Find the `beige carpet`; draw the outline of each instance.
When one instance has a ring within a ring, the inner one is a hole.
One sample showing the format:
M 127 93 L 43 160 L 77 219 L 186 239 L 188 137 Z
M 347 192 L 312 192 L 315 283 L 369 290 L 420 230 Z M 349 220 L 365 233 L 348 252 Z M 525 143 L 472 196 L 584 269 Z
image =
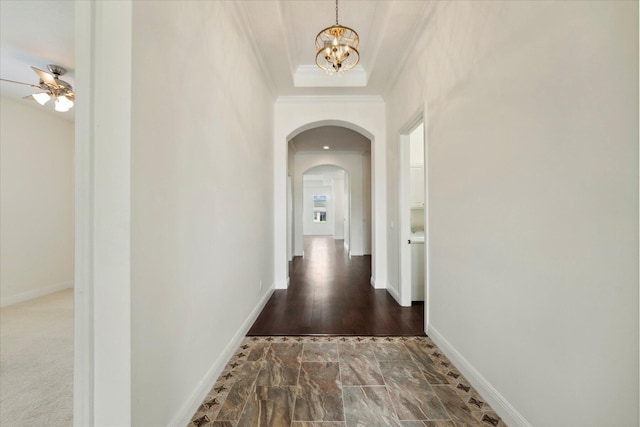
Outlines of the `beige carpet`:
M 22 303 L 0 309 L 0 425 L 4 427 L 39 426 L 59 427 L 72 425 L 73 353 L 73 290 L 67 290 Z

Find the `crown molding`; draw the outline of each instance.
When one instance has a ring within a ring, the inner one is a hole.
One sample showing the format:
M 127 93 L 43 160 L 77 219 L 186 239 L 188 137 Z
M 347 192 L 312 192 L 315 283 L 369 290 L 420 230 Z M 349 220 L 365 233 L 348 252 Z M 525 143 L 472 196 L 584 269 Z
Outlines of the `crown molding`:
M 435 14 L 436 2 L 426 2 L 423 7 L 420 18 L 414 27 L 407 46 L 411 46 L 412 48 L 406 49 L 393 72 L 386 86 L 383 90 L 383 97 L 386 98 L 395 86 L 401 74 L 404 70 L 410 57 L 413 53 L 413 47 L 415 46 L 419 38 L 425 30 Z
M 288 37 L 283 31 L 282 36 L 285 46 L 285 50 L 290 71 L 293 79 L 295 75 L 295 67 L 294 62 L 292 56 L 292 52 L 296 51 L 298 42 L 299 41 L 295 38 Z M 278 27 L 282 32 L 282 29 L 287 27 L 285 23 L 288 22 L 293 22 L 293 18 L 291 17 L 291 13 L 285 2 L 281 0 L 277 2 L 278 16 L 280 20 Z
M 274 103 L 279 104 L 291 104 L 314 103 L 375 103 L 384 104 L 384 100 L 382 96 L 378 95 L 311 95 L 309 96 L 279 96 Z
M 359 151 L 351 150 L 341 150 L 336 149 L 332 150 L 307 151 L 295 152 L 295 156 L 345 156 L 349 155 L 354 156 L 362 156 L 366 154 L 370 153 L 370 150 Z
M 295 87 L 367 87 L 368 76 L 362 65 L 357 65 L 352 69 L 342 74 L 328 74 L 315 65 L 300 65 L 295 72 L 293 78 Z
M 259 67 L 265 80 L 268 89 L 273 96 L 277 96 L 277 89 L 272 75 L 263 58 L 262 53 L 258 45 L 256 36 L 245 6 L 242 2 L 230 2 L 224 5 L 229 7 L 230 15 L 234 18 L 233 22 L 238 29 L 240 34 L 243 34 L 246 40 L 253 52 Z

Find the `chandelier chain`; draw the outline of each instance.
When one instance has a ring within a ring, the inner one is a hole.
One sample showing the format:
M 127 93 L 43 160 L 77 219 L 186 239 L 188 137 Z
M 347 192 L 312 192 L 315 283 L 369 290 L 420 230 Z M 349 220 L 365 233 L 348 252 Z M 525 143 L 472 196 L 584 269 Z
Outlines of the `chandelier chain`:
M 336 0 L 335 15 L 336 13 L 336 25 L 340 25 L 338 23 L 338 0 Z

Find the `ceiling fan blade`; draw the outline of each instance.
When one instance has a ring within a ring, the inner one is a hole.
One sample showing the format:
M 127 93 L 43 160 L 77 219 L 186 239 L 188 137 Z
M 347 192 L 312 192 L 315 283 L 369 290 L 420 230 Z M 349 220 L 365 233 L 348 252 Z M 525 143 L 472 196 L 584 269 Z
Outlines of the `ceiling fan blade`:
M 54 86 L 58 86 L 54 76 L 47 72 L 32 66 L 33 71 L 36 73 L 45 84 Z
M 23 85 L 28 86 L 39 89 L 43 89 L 40 86 L 22 82 L 15 81 L 7 79 L 4 79 L 0 78 L 0 81 L 4 81 L 12 83 L 19 84 Z

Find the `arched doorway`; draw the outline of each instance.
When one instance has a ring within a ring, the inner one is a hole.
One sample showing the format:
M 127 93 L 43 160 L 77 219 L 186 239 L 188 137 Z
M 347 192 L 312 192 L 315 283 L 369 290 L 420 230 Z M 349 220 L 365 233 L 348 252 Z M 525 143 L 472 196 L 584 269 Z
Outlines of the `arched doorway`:
M 287 241 L 288 229 L 293 222 L 287 215 L 287 172 L 291 163 L 288 147 L 288 142 L 304 131 L 325 126 L 336 126 L 349 129 L 362 135 L 371 141 L 371 218 L 370 222 L 372 230 L 371 244 L 372 262 L 371 285 L 376 288 L 386 289 L 387 273 L 386 229 L 387 223 L 386 186 L 386 147 L 384 101 L 378 97 L 362 97 L 346 99 L 339 97 L 310 97 L 301 98 L 281 98 L 276 102 L 274 126 L 274 277 L 276 289 L 287 289 L 289 280 L 288 271 Z
M 335 234 L 333 229 L 329 230 L 329 223 L 334 225 L 334 215 L 328 215 L 328 223 L 311 225 L 312 213 L 303 212 L 307 202 L 304 196 L 304 189 L 311 181 L 320 186 L 327 185 L 333 188 L 333 174 L 343 171 L 345 175 L 339 179 L 346 187 L 349 214 L 346 218 L 346 229 L 345 244 L 349 254 L 354 256 L 371 255 L 372 227 L 371 195 L 372 191 L 371 168 L 371 141 L 359 133 L 343 127 L 331 126 L 323 126 L 302 132 L 288 142 L 288 154 L 289 158 L 288 171 L 292 177 L 293 197 L 293 215 L 289 220 L 292 237 L 293 255 L 302 256 L 303 235 L 308 234 L 305 229 L 314 229 L 311 234 Z M 333 198 L 325 191 L 324 195 L 329 196 L 328 202 Z
M 328 236 L 334 239 L 343 241 L 344 250 L 349 251 L 351 246 L 351 197 L 352 191 L 350 183 L 351 178 L 345 169 L 332 165 L 320 165 L 311 168 L 302 173 L 302 199 L 297 201 L 297 206 L 301 206 L 300 222 L 302 223 L 302 237 L 309 236 Z

